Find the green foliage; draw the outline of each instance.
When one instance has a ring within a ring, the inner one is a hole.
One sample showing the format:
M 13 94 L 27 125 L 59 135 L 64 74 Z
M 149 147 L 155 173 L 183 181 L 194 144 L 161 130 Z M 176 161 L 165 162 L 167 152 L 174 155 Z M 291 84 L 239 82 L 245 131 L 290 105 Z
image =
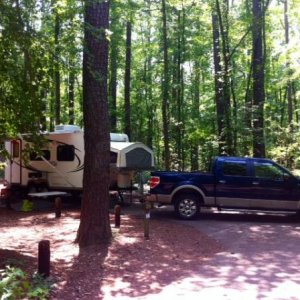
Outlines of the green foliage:
M 0 142 L 21 132 L 39 132 L 41 124 L 45 130 L 52 130 L 55 123 L 55 68 L 58 67 L 60 76 L 61 112 L 61 123 L 70 123 L 70 77 L 74 77 L 75 124 L 82 125 L 82 91 L 81 66 L 83 38 L 83 2 L 71 0 L 48 0 L 42 1 L 20 0 L 18 6 L 12 1 L 0 1 Z M 215 81 L 213 59 L 212 20 L 212 1 L 190 1 L 166 0 L 170 90 L 168 110 L 171 155 L 173 160 L 172 168 L 187 169 L 191 167 L 191 149 L 197 149 L 198 163 L 202 167 L 210 157 L 218 153 L 218 137 L 215 100 Z M 157 166 L 162 168 L 164 160 L 164 146 L 162 132 L 162 93 L 163 77 L 162 24 L 161 1 L 142 0 L 132 1 L 119 0 L 111 2 L 110 21 L 110 80 L 115 67 L 117 82 L 117 103 L 114 109 L 110 93 L 110 113 L 117 118 L 115 131 L 124 131 L 124 80 L 125 58 L 125 25 L 128 20 L 132 20 L 132 58 L 130 99 L 131 105 L 132 139 L 143 142 L 155 150 Z M 300 120 L 300 53 L 298 45 L 300 22 L 299 12 L 300 0 L 289 0 L 289 44 L 285 40 L 283 1 L 270 1 L 265 13 L 265 85 L 266 97 L 264 109 L 266 145 L 268 156 L 280 161 L 288 161 L 287 157 L 298 157 L 297 147 L 299 139 L 297 132 Z M 253 154 L 251 119 L 252 109 L 247 107 L 247 100 L 251 105 L 252 73 L 251 65 L 252 55 L 252 20 L 251 1 L 226 2 L 229 6 L 221 5 L 221 14 L 228 27 L 228 43 L 230 55 L 230 113 L 236 155 L 249 155 Z M 294 131 L 289 131 L 287 83 L 292 84 L 293 120 Z M 58 15 L 60 22 L 59 39 L 55 41 L 55 20 Z M 41 144 L 37 142 L 36 152 Z
M 51 285 L 49 280 L 45 279 L 36 273 L 30 280 L 28 275 L 18 267 L 7 266 L 5 270 L 0 270 L 0 300 L 28 299 L 39 299 L 43 300 L 48 299 Z

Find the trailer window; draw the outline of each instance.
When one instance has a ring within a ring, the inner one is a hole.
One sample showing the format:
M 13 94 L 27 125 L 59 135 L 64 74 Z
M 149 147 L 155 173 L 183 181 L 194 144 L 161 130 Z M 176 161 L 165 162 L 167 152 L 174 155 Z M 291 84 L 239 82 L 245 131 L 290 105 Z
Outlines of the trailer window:
M 57 148 L 57 161 L 73 161 L 75 158 L 75 147 L 72 145 L 59 145 Z
M 30 160 L 33 161 L 42 161 L 43 159 L 43 158 L 47 160 L 50 160 L 50 151 L 48 150 L 42 150 L 40 155 L 39 155 L 35 152 L 30 153 Z
M 20 143 L 17 141 L 12 141 L 12 154 L 13 158 L 18 158 L 20 154 Z

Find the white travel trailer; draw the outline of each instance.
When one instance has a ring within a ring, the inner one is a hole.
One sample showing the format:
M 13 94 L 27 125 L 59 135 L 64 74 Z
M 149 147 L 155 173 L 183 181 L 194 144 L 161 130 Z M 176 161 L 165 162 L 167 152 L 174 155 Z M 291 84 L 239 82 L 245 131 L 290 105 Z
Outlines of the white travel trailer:
M 55 127 L 55 131 L 44 135 L 49 142 L 42 150 L 42 155 L 38 155 L 32 151 L 29 156 L 29 160 L 24 160 L 22 152 L 30 146 L 30 135 L 20 135 L 19 139 L 10 140 L 5 143 L 6 150 L 10 154 L 10 158 L 5 169 L 5 179 L 12 190 L 17 189 L 22 189 L 27 192 L 31 192 L 51 190 L 55 190 L 75 192 L 82 190 L 82 186 L 84 155 L 84 141 L 83 132 L 78 126 L 72 125 L 60 125 Z M 154 166 L 154 156 L 152 150 L 142 143 L 134 142 L 129 142 L 128 138 L 126 134 L 121 134 L 111 133 L 110 164 L 111 168 L 110 175 L 110 185 L 111 189 L 131 188 L 134 173 L 138 171 L 152 169 Z

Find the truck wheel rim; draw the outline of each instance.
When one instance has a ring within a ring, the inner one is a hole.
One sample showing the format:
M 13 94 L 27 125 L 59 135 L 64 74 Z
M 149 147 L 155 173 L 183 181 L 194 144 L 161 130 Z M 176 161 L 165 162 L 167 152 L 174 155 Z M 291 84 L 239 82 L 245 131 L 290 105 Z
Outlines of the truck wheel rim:
M 179 207 L 179 211 L 182 216 L 190 217 L 194 215 L 197 211 L 197 206 L 194 200 L 188 199 L 184 199 L 184 200 L 180 202 Z

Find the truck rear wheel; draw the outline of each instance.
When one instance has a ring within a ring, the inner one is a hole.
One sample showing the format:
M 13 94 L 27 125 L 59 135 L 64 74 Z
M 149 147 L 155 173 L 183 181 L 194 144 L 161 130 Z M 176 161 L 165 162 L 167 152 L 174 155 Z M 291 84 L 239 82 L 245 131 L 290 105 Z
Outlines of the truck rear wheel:
M 187 220 L 194 219 L 199 215 L 200 209 L 200 202 L 198 197 L 194 194 L 190 194 L 186 193 L 188 194 L 180 194 L 180 195 L 176 197 L 175 204 L 175 211 L 177 216 L 182 219 Z

